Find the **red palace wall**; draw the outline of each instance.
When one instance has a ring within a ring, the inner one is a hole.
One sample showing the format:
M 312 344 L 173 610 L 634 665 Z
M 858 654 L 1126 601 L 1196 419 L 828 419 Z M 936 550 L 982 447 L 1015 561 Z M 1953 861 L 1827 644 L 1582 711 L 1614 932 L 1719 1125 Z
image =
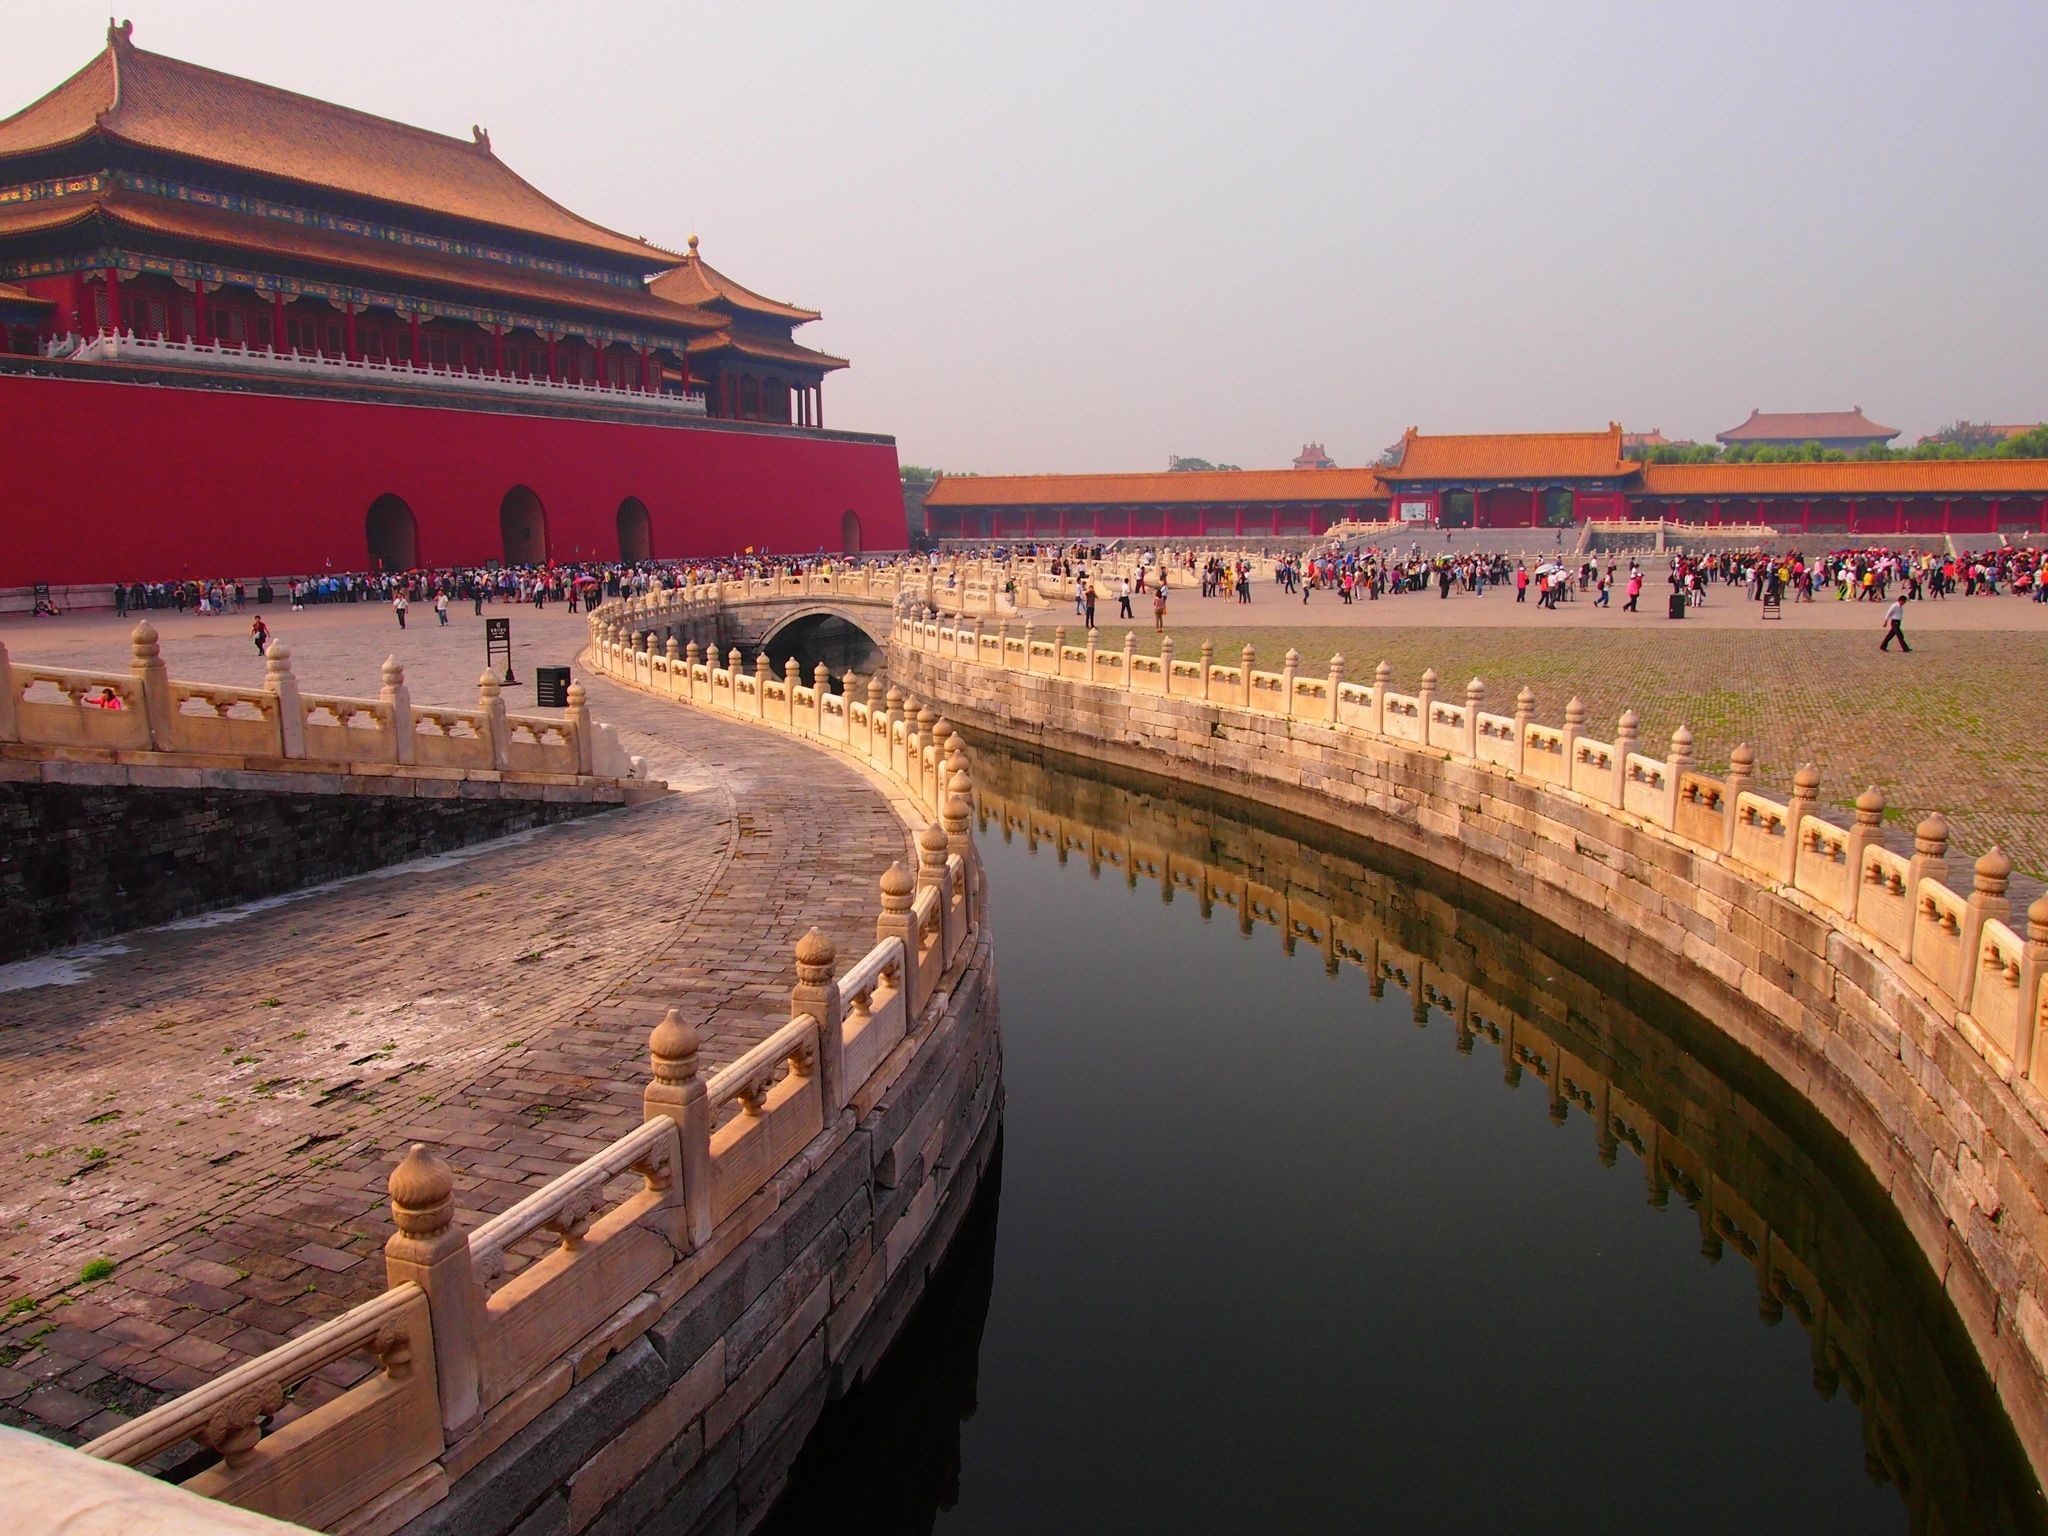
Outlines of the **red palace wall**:
M 723 554 L 750 547 L 787 553 L 841 552 L 844 513 L 857 515 L 861 548 L 870 552 L 905 548 L 907 536 L 894 443 L 691 427 L 666 427 L 0 373 L 0 587 L 359 571 L 368 568 L 367 515 L 372 502 L 389 492 L 405 500 L 417 521 L 419 563 L 444 567 L 503 558 L 499 507 L 514 486 L 530 487 L 544 508 L 550 559 L 617 558 L 619 505 L 630 496 L 646 504 L 656 559 Z

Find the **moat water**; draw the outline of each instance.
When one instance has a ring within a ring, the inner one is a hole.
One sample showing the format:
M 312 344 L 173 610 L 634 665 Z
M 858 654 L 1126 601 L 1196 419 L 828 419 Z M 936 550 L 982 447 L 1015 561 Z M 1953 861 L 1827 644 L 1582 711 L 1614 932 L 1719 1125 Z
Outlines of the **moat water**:
M 978 811 L 1000 949 L 1007 1102 L 1004 1152 L 914 1325 L 875 1377 L 827 1411 L 767 1529 L 909 1533 L 1207 1531 L 1991 1533 L 2048 1529 L 2043 1503 L 1971 1350 L 1901 1223 L 1848 1148 L 1768 1072 L 1692 1016 L 1553 927 L 1362 843 L 1224 800 L 1027 758 L 977 744 Z

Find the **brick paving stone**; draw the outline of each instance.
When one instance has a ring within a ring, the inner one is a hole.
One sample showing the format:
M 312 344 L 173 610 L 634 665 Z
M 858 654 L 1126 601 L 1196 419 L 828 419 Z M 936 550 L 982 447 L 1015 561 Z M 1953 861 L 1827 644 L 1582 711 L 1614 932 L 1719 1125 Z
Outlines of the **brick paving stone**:
M 376 1293 L 383 1285 L 384 1179 L 411 1139 L 434 1142 L 457 1170 L 459 1219 L 471 1224 L 501 1210 L 639 1121 L 648 1032 L 668 1005 L 682 1006 L 705 1035 L 705 1070 L 715 1070 L 786 1020 L 794 940 L 815 920 L 850 960 L 872 943 L 881 869 L 911 852 L 907 832 L 876 785 L 849 764 L 765 731 L 586 679 L 592 711 L 679 792 L 651 805 L 570 823 L 224 915 L 128 935 L 52 964 L 0 968 L 9 1028 L 0 1033 L 0 1065 L 14 1091 L 0 1135 L 0 1300 L 38 1303 L 0 1325 L 0 1419 L 78 1441 L 108 1412 L 135 1413 Z M 469 702 L 482 664 L 481 623 L 416 626 L 400 637 L 384 609 L 270 615 L 292 644 L 302 688 L 374 697 L 384 654 L 397 649 L 418 702 Z M 173 676 L 247 683 L 261 678 L 246 620 L 178 621 L 159 622 Z M 121 670 L 127 625 L 66 620 L 61 627 L 3 634 L 13 656 Z M 584 636 L 580 619 L 515 612 L 517 669 L 573 660 Z M 58 1382 L 82 1367 L 105 1372 L 81 1392 Z M 103 1258 L 114 1272 L 89 1284 L 80 1273 Z M 331 1377 L 333 1390 L 361 1375 L 354 1365 Z

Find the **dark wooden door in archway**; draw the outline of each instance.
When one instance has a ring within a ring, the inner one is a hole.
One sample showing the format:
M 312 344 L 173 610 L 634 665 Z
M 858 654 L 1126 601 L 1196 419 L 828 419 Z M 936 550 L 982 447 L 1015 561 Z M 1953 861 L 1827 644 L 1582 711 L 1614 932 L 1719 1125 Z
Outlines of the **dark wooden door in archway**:
M 416 518 L 408 504 L 395 494 L 386 493 L 373 501 L 367 512 L 365 529 L 370 569 L 374 571 L 404 571 L 414 569 L 420 564 Z
M 854 511 L 848 510 L 842 514 L 840 539 L 842 552 L 850 556 L 859 556 L 862 552 L 862 531 L 859 517 Z
M 621 561 L 632 563 L 645 561 L 652 558 L 651 520 L 646 505 L 638 497 L 627 497 L 619 506 L 616 517 L 616 528 L 619 557 Z
M 507 565 L 528 566 L 545 564 L 548 557 L 547 527 L 545 510 L 537 494 L 522 484 L 511 489 L 501 501 L 500 522 L 503 559 Z

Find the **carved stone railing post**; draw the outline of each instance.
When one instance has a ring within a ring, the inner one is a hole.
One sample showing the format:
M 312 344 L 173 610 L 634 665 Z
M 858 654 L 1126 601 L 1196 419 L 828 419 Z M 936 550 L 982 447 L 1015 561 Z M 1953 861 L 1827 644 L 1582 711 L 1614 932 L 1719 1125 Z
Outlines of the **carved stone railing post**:
M 1097 682 L 1096 671 L 1096 660 L 1099 642 L 1097 630 L 1092 627 L 1087 630 L 1085 638 L 1085 649 L 1086 653 L 1084 675 L 1087 681 L 1091 683 Z
M 1034 670 L 1034 660 L 1033 646 L 1035 631 L 1035 622 L 1026 622 L 1023 629 L 1025 669 L 1028 674 Z
M 821 1085 L 828 1113 L 835 1113 L 849 1102 L 852 1087 L 845 1080 L 843 1002 L 834 973 L 837 955 L 833 941 L 814 926 L 798 939 L 794 950 L 798 979 L 791 993 L 791 1018 L 809 1015 L 818 1022 Z
M 953 919 L 950 905 L 946 899 L 945 883 L 950 844 L 945 828 L 939 820 L 933 820 L 922 829 L 917 838 L 919 865 L 916 880 L 918 890 L 932 889 L 938 896 L 937 910 L 941 956 L 950 956 L 956 936 L 951 930 Z
M 684 653 L 685 672 L 684 697 L 691 702 L 697 702 L 695 674 L 701 658 L 700 646 L 694 639 L 687 643 Z
M 2020 1015 L 2016 1038 L 2014 1070 L 2016 1076 L 2031 1076 L 2031 1060 L 2037 1052 L 2036 1032 L 2044 1018 L 2043 989 L 2048 987 L 2048 894 L 2035 899 L 2028 909 L 2018 991 Z
M 1906 925 L 1906 942 L 1901 950 L 1902 958 L 1910 962 L 1913 957 L 1913 938 L 1918 929 L 1919 895 L 1920 882 L 1925 878 L 1946 884 L 1949 873 L 1947 850 L 1949 833 L 1945 818 L 1938 812 L 1933 812 L 1920 822 L 1915 831 L 1915 852 L 1910 860 L 1906 895 L 1909 908 L 1913 915 Z
M 1299 673 L 1300 657 L 1297 648 L 1290 647 L 1283 658 L 1281 689 L 1282 694 L 1281 713 L 1291 716 L 1294 712 L 1295 685 Z
M 757 652 L 755 671 L 755 713 L 757 718 L 766 719 L 767 685 L 771 672 L 771 665 L 766 652 Z
M 566 691 L 566 720 L 572 734 L 572 744 L 576 760 L 576 773 L 590 776 L 594 771 L 596 729 L 587 704 L 587 694 L 581 682 L 571 682 Z
M 482 1346 L 483 1296 L 472 1269 L 468 1236 L 454 1224 L 453 1175 L 447 1164 L 424 1144 L 415 1144 L 388 1177 L 387 1188 L 395 1231 L 385 1245 L 387 1287 L 397 1287 L 409 1281 L 418 1284 L 428 1300 L 442 1423 L 450 1437 L 466 1432 L 478 1422 L 481 1413 L 479 1364 Z
M 667 664 L 668 686 L 669 696 L 674 697 L 680 693 L 687 698 L 688 676 L 681 673 L 682 656 L 680 639 L 673 632 L 667 640 L 665 650 Z
M 1754 778 L 1754 751 L 1745 743 L 1740 743 L 1731 753 L 1726 782 L 1726 795 L 1723 807 L 1723 824 L 1721 846 L 1723 852 L 1732 850 L 1736 829 L 1739 825 L 1738 804 L 1741 794 L 1749 790 Z
M 1420 747 L 1426 751 L 1430 743 L 1432 713 L 1439 677 L 1434 668 L 1428 668 L 1422 675 L 1417 694 L 1417 717 Z
M 1345 679 L 1346 661 L 1341 653 L 1333 653 L 1329 663 L 1327 685 L 1327 719 L 1334 724 L 1340 721 L 1341 715 L 1341 689 Z
M 909 745 L 910 749 L 906 764 L 906 775 L 929 813 L 935 815 L 938 802 L 937 762 L 928 771 L 925 765 L 925 748 L 933 743 L 938 716 L 929 704 L 921 704 L 914 717 L 916 735 Z
M 1639 737 L 1639 717 L 1631 707 L 1624 711 L 1618 722 L 1614 746 L 1613 776 L 1611 794 L 1612 804 L 1618 808 L 1625 804 L 1628 779 L 1628 756 L 1636 750 Z
M 1845 903 L 1845 917 L 1852 923 L 1858 920 L 1864 883 L 1864 854 L 1871 844 L 1880 842 L 1880 833 L 1886 801 L 1881 791 L 1874 785 L 1867 788 L 1855 801 L 1854 822 L 1845 843 L 1845 860 L 1848 877 L 1848 888 Z
M 1792 793 L 1788 801 L 1785 856 L 1780 874 L 1784 883 L 1789 886 L 1796 884 L 1796 873 L 1800 849 L 1803 818 L 1814 814 L 1817 808 L 1820 782 L 1818 770 L 1811 762 L 1801 766 L 1795 774 Z
M 1256 661 L 1256 651 L 1254 646 L 1246 643 L 1240 654 L 1241 672 L 1240 705 L 1248 710 L 1253 706 L 1253 671 Z
M 881 908 L 876 924 L 876 937 L 878 944 L 894 937 L 902 942 L 902 970 L 896 978 L 908 1003 L 913 1021 L 924 1000 L 917 996 L 918 940 L 915 917 L 911 910 L 915 892 L 915 877 L 901 861 L 896 861 L 880 876 Z
M 1516 696 L 1514 715 L 1515 725 L 1515 744 L 1514 767 L 1518 774 L 1525 773 L 1527 768 L 1527 740 L 1529 727 L 1535 712 L 1536 698 L 1531 688 L 1524 684 Z
M 1371 728 L 1376 735 L 1384 735 L 1386 699 L 1392 675 L 1391 664 L 1384 659 L 1375 666 L 1370 712 Z
M 2010 922 L 2012 905 L 2007 894 L 2012 862 L 1994 845 L 1974 863 L 1973 890 L 1966 902 L 1959 947 L 1961 962 L 1956 980 L 1956 1000 L 1959 1008 L 1968 1009 L 1972 1005 L 1975 980 L 1983 969 L 1980 951 L 1986 921 Z
M 1200 683 L 1200 696 L 1205 702 L 1211 698 L 1211 672 L 1214 662 L 1214 646 L 1212 641 L 1205 638 L 1200 649 L 1201 678 Z
M 1127 692 L 1134 688 L 1134 661 L 1136 649 L 1135 633 L 1127 631 L 1123 644 L 1123 656 L 1122 685 Z
M 1173 695 L 1174 663 L 1175 646 L 1172 635 L 1162 635 L 1159 652 L 1160 670 L 1160 690 L 1163 695 L 1169 696 Z
M 509 727 L 499 679 L 495 673 L 486 670 L 479 677 L 479 708 L 485 717 L 485 732 L 487 736 L 493 769 L 503 771 L 509 767 Z
M 1477 760 L 1478 754 L 1479 718 L 1486 699 L 1486 687 L 1482 679 L 1475 676 L 1468 683 L 1466 690 L 1463 753 L 1468 760 Z
M 1573 784 L 1577 742 L 1583 733 L 1586 716 L 1586 707 L 1578 696 L 1574 695 L 1566 704 L 1561 744 L 1563 783 L 1568 790 Z
M 1681 802 L 1680 788 L 1683 775 L 1691 770 L 1693 758 L 1693 737 L 1688 727 L 1682 723 L 1673 734 L 1668 751 L 1666 782 L 1662 799 L 1662 822 L 1668 828 L 1676 828 L 1678 807 Z
M 831 691 L 831 676 L 828 665 L 821 660 L 814 666 L 813 681 L 814 707 L 810 727 L 817 735 L 824 736 L 827 711 L 825 702 Z
M 643 1121 L 665 1116 L 675 1123 L 680 1143 L 682 1170 L 681 1185 L 682 1235 L 692 1250 L 708 1243 L 713 1227 L 710 1168 L 711 1109 L 696 1065 L 701 1041 L 697 1032 L 672 1006 L 649 1036 L 651 1081 L 643 1093 Z
M 152 746 L 157 750 L 171 750 L 173 743 L 173 705 L 167 671 L 161 655 L 157 631 L 146 620 L 137 624 L 131 635 L 132 656 L 131 670 L 142 696 L 141 701 Z
M 286 758 L 303 758 L 305 754 L 305 714 L 301 693 L 292 667 L 290 647 L 281 639 L 271 641 L 265 652 L 265 689 L 276 701 L 280 738 L 280 754 Z M 0 683 L 5 681 L 4 655 L 0 655 Z M 8 702 L 12 703 L 12 688 L 7 690 Z M 6 739 L 6 733 L 0 729 L 0 739 Z
M 888 718 L 884 700 L 884 685 L 878 674 L 869 678 L 866 688 L 866 701 L 868 708 L 867 752 L 871 763 L 875 760 L 879 741 L 881 761 L 886 765 L 889 754 Z
M 788 729 L 795 730 L 797 725 L 796 706 L 796 693 L 802 682 L 801 665 L 793 655 L 786 659 L 784 670 L 785 698 L 784 723 Z

